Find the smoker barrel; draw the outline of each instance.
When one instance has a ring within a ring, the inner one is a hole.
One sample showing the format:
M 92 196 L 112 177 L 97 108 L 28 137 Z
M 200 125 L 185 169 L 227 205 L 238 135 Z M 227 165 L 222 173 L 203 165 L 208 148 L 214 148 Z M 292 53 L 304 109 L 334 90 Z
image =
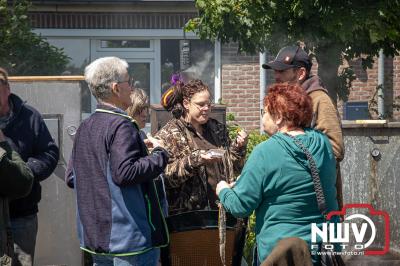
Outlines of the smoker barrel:
M 390 245 L 389 253 L 385 256 L 353 256 L 350 260 L 348 265 L 359 265 L 360 261 L 367 261 L 364 263 L 380 263 L 377 261 L 382 260 L 386 262 L 391 261 L 398 264 L 389 264 L 392 265 L 400 265 L 400 213 L 398 204 L 400 200 L 400 122 L 395 122 L 370 124 L 362 123 L 355 123 L 355 121 L 343 121 L 343 130 L 345 146 L 345 157 L 341 164 L 341 169 L 343 184 L 344 204 L 364 203 L 372 205 L 373 209 L 380 211 L 385 211 L 389 217 L 389 224 L 390 228 L 389 239 L 385 235 L 385 229 L 386 225 L 385 220 L 381 215 L 370 215 L 370 210 L 366 209 L 352 209 L 349 214 L 361 213 L 371 217 L 376 227 L 376 237 L 369 249 L 382 250 L 385 248 L 385 241 L 389 241 Z M 350 245 L 355 245 L 353 241 Z

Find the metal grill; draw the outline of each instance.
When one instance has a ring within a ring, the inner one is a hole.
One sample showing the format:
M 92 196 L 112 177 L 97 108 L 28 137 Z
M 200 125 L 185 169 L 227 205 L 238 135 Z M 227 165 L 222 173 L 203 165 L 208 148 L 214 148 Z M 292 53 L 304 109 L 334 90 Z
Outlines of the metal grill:
M 189 19 L 195 16 L 197 14 L 191 13 L 89 13 L 85 12 L 81 13 L 57 12 L 33 12 L 29 14 L 33 28 L 48 28 L 71 29 L 181 29 Z

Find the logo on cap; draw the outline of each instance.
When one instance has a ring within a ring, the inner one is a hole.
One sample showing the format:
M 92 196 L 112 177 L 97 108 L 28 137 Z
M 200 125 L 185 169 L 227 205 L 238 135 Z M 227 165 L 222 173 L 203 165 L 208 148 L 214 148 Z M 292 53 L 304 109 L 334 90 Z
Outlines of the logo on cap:
M 284 63 L 289 63 L 290 59 L 289 55 L 288 57 L 287 55 L 284 60 L 286 62 Z

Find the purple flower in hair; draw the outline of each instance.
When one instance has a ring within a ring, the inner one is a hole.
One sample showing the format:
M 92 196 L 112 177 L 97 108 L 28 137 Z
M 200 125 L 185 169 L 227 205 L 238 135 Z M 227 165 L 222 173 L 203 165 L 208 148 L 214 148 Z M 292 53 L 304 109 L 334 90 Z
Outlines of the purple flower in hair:
M 174 85 L 179 81 L 183 82 L 182 75 L 181 77 L 180 73 L 176 73 L 175 75 L 174 73 L 171 77 L 171 80 L 170 81 L 171 85 Z

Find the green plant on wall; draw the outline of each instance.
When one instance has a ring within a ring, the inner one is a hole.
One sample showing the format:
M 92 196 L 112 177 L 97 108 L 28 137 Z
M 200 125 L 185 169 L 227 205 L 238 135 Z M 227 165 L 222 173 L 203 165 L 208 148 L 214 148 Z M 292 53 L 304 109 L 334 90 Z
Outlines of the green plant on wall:
M 252 251 L 255 244 L 255 214 L 253 213 L 249 218 L 247 231 L 246 236 L 246 240 L 243 255 L 249 265 L 252 260 Z M 266 134 L 262 134 L 258 131 L 253 131 L 248 134 L 248 139 L 246 159 L 248 158 L 255 147 L 262 142 L 268 139 L 268 137 Z M 229 135 L 231 139 L 235 139 L 238 133 L 241 129 L 238 123 L 235 122 L 235 117 L 233 113 L 228 113 L 226 117 L 228 130 L 229 131 Z
M 18 0 L 14 1 L 0 0 L 0 66 L 7 69 L 10 75 L 57 75 L 62 73 L 65 69 L 69 61 L 69 57 L 65 54 L 63 50 L 51 45 L 40 36 L 34 33 L 31 28 L 28 15 L 28 9 L 31 3 L 26 0 Z
M 379 116 L 378 105 L 378 99 L 382 97 L 378 93 L 380 89 L 384 90 L 384 88 L 382 85 L 378 85 L 377 87 L 376 85 L 375 91 L 373 95 L 368 102 L 369 118 L 373 118 L 374 114 L 375 116 Z M 385 107 L 385 112 L 382 117 L 378 117 L 378 118 L 383 119 L 393 119 L 393 111 L 400 111 L 400 96 L 397 96 L 392 99 L 391 104 L 392 105 L 386 106 Z

